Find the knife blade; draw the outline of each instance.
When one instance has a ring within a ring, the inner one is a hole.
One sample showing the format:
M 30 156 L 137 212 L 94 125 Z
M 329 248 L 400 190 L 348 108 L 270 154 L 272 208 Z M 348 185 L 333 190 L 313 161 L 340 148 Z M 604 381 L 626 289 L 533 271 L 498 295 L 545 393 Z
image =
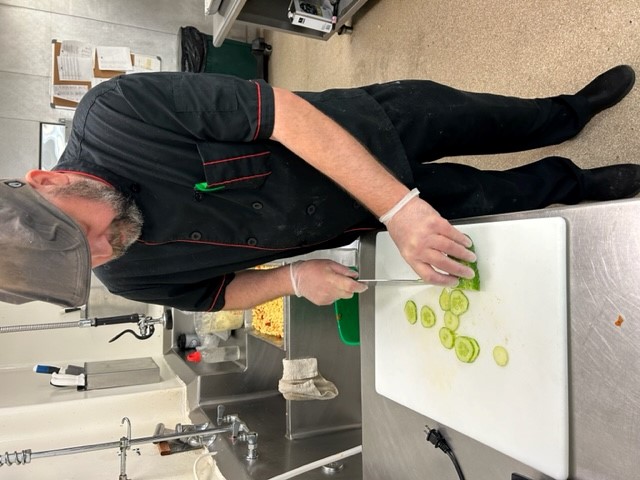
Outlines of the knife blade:
M 378 285 L 384 286 L 383 285 L 395 286 L 396 285 L 428 285 L 421 279 L 355 279 L 360 282 L 375 286 Z

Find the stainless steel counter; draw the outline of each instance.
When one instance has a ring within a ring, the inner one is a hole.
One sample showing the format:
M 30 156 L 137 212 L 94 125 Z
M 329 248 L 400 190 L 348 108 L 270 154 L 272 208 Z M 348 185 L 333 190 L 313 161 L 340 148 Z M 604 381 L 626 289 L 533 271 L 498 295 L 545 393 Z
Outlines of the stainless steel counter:
M 637 478 L 640 464 L 640 200 L 633 200 L 574 206 L 464 220 L 459 223 L 471 223 L 557 216 L 565 217 L 568 227 L 569 323 L 569 342 L 570 478 L 574 480 L 619 480 Z M 438 427 L 454 450 L 467 480 L 509 480 L 513 471 L 535 480 L 550 478 L 474 440 L 435 422 L 377 394 L 375 390 L 374 351 L 374 312 L 375 288 L 360 295 L 363 440 L 363 478 L 370 480 L 396 478 L 406 480 L 431 478 L 441 480 L 458 478 L 448 457 L 425 441 L 424 426 Z M 360 275 L 374 278 L 375 234 L 361 239 Z M 625 319 L 621 325 L 614 324 L 620 315 Z
M 269 397 L 226 404 L 227 412 L 236 414 L 252 429 L 258 432 L 258 448 L 259 456 L 257 460 L 246 460 L 246 444 L 240 442 L 233 446 L 227 438 L 218 438 L 213 447 L 217 451 L 216 460 L 222 473 L 228 480 L 265 480 L 318 460 L 360 445 L 361 441 L 360 428 L 335 432 L 294 440 L 286 439 L 285 412 L 285 401 L 278 393 Z M 329 476 L 319 467 L 294 478 L 302 480 L 320 480 L 331 478 L 338 480 L 353 480 L 362 479 L 362 469 L 361 454 L 342 459 L 342 470 Z M 216 419 L 216 406 L 204 407 L 204 412 L 211 418 Z

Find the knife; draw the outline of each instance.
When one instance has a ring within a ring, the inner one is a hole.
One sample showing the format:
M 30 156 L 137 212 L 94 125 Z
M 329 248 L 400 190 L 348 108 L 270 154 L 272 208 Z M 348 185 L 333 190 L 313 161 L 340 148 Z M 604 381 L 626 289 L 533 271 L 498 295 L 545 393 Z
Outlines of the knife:
M 385 285 L 393 286 L 400 285 L 428 285 L 421 279 L 361 279 L 357 278 L 356 281 L 364 283 L 375 286 L 378 285 L 384 286 Z

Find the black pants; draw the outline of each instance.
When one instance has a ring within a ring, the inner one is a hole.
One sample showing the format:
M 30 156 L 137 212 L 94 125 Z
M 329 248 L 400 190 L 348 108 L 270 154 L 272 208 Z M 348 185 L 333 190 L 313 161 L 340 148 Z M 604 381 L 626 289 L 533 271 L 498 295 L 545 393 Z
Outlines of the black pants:
M 522 151 L 560 143 L 576 135 L 591 118 L 584 98 L 568 95 L 539 99 L 525 99 L 489 94 L 464 92 L 431 81 L 411 80 L 371 86 L 366 89 L 381 105 L 396 128 L 412 166 L 415 186 L 420 189 L 422 197 L 447 218 L 455 218 L 536 209 L 555 203 L 573 204 L 583 200 L 582 171 L 570 160 L 559 157 L 548 157 L 531 164 L 503 171 L 480 170 L 467 165 L 440 162 L 430 163 L 443 157 L 502 153 Z

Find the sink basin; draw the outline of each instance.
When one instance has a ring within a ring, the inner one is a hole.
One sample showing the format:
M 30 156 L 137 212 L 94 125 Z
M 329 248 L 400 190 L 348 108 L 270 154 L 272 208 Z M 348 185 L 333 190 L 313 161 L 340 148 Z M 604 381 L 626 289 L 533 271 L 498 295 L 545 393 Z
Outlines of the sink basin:
M 30 449 L 34 454 L 81 446 L 117 442 L 128 433 L 126 427 L 121 425 L 123 417 L 129 418 L 131 425 L 131 438 L 139 438 L 153 436 L 157 422 L 170 425 L 191 423 L 186 407 L 185 385 L 172 375 L 160 357 L 156 361 L 161 367 L 161 379 L 160 383 L 90 391 L 78 391 L 73 388 L 56 388 L 49 385 L 47 377 L 34 374 L 28 367 L 0 370 L 0 381 L 12 388 L 3 388 L 0 410 L 0 454 Z M 35 478 L 58 478 L 68 480 L 112 480 L 120 474 L 119 452 L 117 448 L 65 455 L 32 458 L 28 465 L 0 466 L 0 477 L 4 480 L 23 480 Z M 134 446 L 127 453 L 126 474 L 134 480 L 193 479 L 192 470 L 195 460 L 203 453 L 203 449 L 160 457 L 157 445 L 146 443 Z M 214 462 L 201 460 L 198 465 L 203 473 L 200 478 L 224 479 L 220 476 L 206 476 Z

